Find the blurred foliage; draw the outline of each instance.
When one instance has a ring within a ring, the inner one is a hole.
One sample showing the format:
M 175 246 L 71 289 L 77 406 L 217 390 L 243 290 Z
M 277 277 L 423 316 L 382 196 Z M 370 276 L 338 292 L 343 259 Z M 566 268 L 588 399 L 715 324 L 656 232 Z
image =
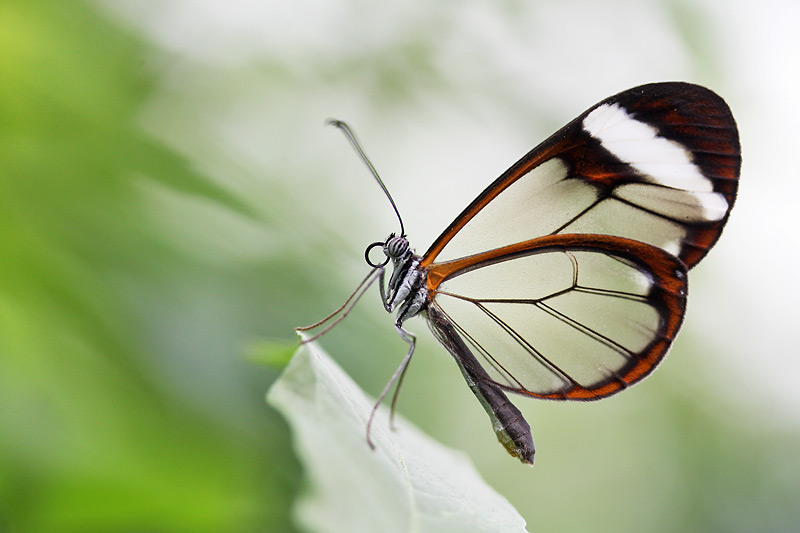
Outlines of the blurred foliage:
M 204 410 L 176 393 L 172 384 L 153 369 L 169 357 L 167 340 L 154 338 L 151 320 L 175 320 L 164 307 L 183 308 L 187 302 L 175 302 L 181 278 L 211 276 L 210 265 L 200 263 L 167 240 L 142 197 L 142 180 L 231 209 L 241 209 L 241 204 L 188 166 L 183 158 L 142 131 L 139 115 L 154 87 L 146 66 L 149 49 L 82 2 L 0 2 L 0 270 L 0 528 L 13 531 L 162 530 L 222 531 L 288 529 L 288 507 L 298 483 L 298 469 L 288 451 L 285 429 L 276 415 L 263 408 L 256 430 L 243 431 L 238 423 Z M 249 390 L 253 405 L 263 400 L 265 372 L 260 385 Z M 233 390 L 211 390 L 208 403 L 222 402 Z M 241 358 L 235 348 L 216 357 Z M 244 372 L 248 363 L 227 360 Z
M 248 349 L 248 354 L 251 361 L 259 363 L 279 369 L 283 368 L 288 364 L 298 347 L 298 343 L 280 339 L 265 339 L 251 344 Z

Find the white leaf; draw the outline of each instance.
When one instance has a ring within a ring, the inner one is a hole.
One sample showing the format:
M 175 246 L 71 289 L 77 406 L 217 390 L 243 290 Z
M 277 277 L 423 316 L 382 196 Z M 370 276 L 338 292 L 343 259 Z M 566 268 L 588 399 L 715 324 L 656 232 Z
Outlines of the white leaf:
M 315 344 L 309 343 L 299 349 L 281 377 L 272 386 L 267 396 L 268 402 L 282 413 L 292 427 L 296 452 L 305 469 L 307 477 L 306 491 L 295 505 L 295 518 L 300 526 L 314 532 L 460 532 L 525 532 L 525 522 L 511 504 L 483 481 L 468 458 L 461 452 L 444 447 L 398 416 L 396 432 L 389 429 L 387 409 L 381 408 L 372 428 L 372 439 L 377 449 L 371 450 L 365 440 L 366 421 L 373 403 L 328 355 Z

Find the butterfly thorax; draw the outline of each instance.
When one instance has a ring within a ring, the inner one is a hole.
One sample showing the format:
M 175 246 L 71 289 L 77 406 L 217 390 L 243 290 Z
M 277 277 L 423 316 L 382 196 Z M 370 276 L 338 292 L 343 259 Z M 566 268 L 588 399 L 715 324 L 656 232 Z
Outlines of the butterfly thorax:
M 406 320 L 415 316 L 425 309 L 428 299 L 425 271 L 419 267 L 421 258 L 414 253 L 405 237 L 391 234 L 383 244 L 383 252 L 393 265 L 393 272 L 386 288 L 387 292 L 384 302 L 387 311 L 391 312 L 398 308 L 397 323 L 401 324 Z

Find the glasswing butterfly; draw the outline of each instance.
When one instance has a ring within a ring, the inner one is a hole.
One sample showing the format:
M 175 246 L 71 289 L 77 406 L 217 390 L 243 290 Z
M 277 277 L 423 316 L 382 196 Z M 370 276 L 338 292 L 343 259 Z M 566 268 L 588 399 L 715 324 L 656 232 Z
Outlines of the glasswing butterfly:
M 367 443 L 374 413 L 393 384 L 397 383 L 392 408 L 415 347 L 415 336 L 404 328 L 405 321 L 417 315 L 425 317 L 434 336 L 453 356 L 467 383 L 488 414 L 498 439 L 512 455 L 532 465 L 535 451 L 529 424 L 508 398 L 506 392 L 553 400 L 597 400 L 614 394 L 647 377 L 666 355 L 683 322 L 687 296 L 687 271 L 699 262 L 718 239 L 736 198 L 741 159 L 737 126 L 726 102 L 703 86 L 668 81 L 635 87 L 599 102 L 524 156 L 485 189 L 420 256 L 411 249 L 397 207 L 349 127 L 341 121 L 330 121 L 344 132 L 386 194 L 400 222 L 400 232 L 368 246 L 364 255 L 372 270 L 342 306 L 320 322 L 299 330 L 309 330 L 338 318 L 307 342 L 318 338 L 343 319 L 374 281 L 378 280 L 382 302 L 388 312 L 396 311 L 395 328 L 410 349 L 380 395 L 367 425 Z M 385 258 L 376 263 L 369 254 L 378 247 Z M 391 260 L 393 271 L 386 284 L 385 267 Z

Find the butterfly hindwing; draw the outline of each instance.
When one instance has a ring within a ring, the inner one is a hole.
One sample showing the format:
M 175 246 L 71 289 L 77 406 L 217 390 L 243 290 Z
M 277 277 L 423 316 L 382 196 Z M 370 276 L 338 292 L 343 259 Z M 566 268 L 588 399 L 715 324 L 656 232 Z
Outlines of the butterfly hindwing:
M 550 399 L 592 400 L 612 394 L 640 380 L 650 373 L 665 355 L 682 322 L 686 298 L 686 267 L 679 259 L 660 249 L 638 241 L 606 235 L 568 234 L 539 238 L 460 260 L 438 264 L 428 269 L 429 306 L 451 323 L 471 352 L 465 356 L 453 352 L 457 360 L 478 361 L 489 380 L 507 390 Z

